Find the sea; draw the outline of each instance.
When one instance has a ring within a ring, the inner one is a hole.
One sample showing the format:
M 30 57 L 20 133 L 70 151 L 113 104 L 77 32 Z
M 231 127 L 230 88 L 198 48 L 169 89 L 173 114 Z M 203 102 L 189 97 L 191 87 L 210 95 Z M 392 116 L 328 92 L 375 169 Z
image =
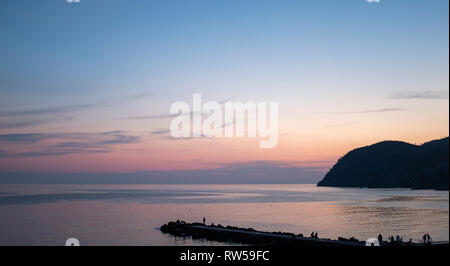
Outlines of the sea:
M 0 185 L 0 245 L 40 245 L 63 246 L 68 238 L 75 238 L 83 245 L 109 245 L 172 246 L 233 245 L 226 243 L 177 237 L 161 233 L 158 227 L 170 221 L 181 220 L 189 222 L 200 222 L 205 218 L 207 223 L 236 226 L 271 232 L 291 232 L 308 236 L 313 232 L 318 232 L 320 238 L 354 237 L 361 240 L 376 237 L 381 233 L 385 240 L 389 235 L 400 236 L 405 240 L 422 241 L 423 234 L 429 233 L 433 241 L 449 241 L 449 191 L 397 189 L 372 189 L 319 187 L 307 184 L 257 185 L 85 185 Z

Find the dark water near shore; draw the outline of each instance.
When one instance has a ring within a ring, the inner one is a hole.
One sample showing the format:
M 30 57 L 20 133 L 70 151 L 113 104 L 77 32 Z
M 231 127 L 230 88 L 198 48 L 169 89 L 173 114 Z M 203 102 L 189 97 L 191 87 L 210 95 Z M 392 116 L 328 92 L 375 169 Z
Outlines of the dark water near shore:
M 445 191 L 395 189 L 352 189 L 315 187 L 315 185 L 53 185 L 0 185 L 0 245 L 63 245 L 66 239 L 72 237 L 78 238 L 82 245 L 223 245 L 219 243 L 177 238 L 163 234 L 156 228 L 171 220 L 182 219 L 190 222 L 201 221 L 204 216 L 209 223 L 247 227 L 267 231 L 285 231 L 309 235 L 313 231 L 317 231 L 320 237 L 337 238 L 338 236 L 349 237 L 354 236 L 363 240 L 381 233 L 385 236 L 399 234 L 405 239 L 411 238 L 417 242 L 425 232 L 429 233 L 435 241 L 449 239 L 449 193 Z

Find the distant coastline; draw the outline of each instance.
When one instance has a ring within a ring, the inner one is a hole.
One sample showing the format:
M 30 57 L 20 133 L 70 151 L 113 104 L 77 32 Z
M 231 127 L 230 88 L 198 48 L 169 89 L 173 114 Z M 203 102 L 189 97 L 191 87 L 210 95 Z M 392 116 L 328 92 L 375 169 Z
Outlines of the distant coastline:
M 349 152 L 334 165 L 317 185 L 319 186 L 340 187 L 383 188 L 401 188 L 424 189 L 449 190 L 449 138 L 447 137 L 442 139 L 430 141 L 421 145 L 415 145 L 404 142 L 396 141 L 384 141 L 369 146 L 358 148 Z

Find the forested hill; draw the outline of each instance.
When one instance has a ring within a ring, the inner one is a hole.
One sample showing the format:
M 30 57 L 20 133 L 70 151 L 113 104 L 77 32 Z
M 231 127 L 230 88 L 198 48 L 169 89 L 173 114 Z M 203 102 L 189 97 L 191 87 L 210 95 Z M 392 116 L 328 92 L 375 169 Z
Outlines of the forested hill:
M 318 186 L 347 187 L 388 188 L 440 189 L 445 190 L 449 190 L 449 137 L 443 139 L 430 141 L 420 146 L 398 141 L 384 141 L 369 146 L 358 148 L 349 152 L 335 164 L 318 184 Z

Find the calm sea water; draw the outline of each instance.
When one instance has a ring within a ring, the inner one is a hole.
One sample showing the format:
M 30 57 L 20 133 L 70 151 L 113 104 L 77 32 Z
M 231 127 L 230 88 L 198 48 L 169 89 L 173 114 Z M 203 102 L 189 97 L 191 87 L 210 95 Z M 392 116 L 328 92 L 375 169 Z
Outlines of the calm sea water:
M 449 240 L 449 193 L 445 191 L 390 189 L 321 188 L 314 185 L 0 185 L 0 245 L 64 245 L 66 239 L 72 237 L 79 239 L 82 245 L 223 245 L 220 243 L 178 238 L 163 234 L 158 230 L 159 226 L 172 220 L 180 219 L 192 222 L 200 222 L 204 216 L 208 223 L 246 227 L 267 231 L 285 231 L 309 235 L 313 231 L 317 231 L 320 237 L 336 238 L 340 236 L 345 237 L 355 237 L 364 240 L 382 233 L 385 237 L 399 234 L 405 239 L 419 240 L 426 231 L 435 240 Z

